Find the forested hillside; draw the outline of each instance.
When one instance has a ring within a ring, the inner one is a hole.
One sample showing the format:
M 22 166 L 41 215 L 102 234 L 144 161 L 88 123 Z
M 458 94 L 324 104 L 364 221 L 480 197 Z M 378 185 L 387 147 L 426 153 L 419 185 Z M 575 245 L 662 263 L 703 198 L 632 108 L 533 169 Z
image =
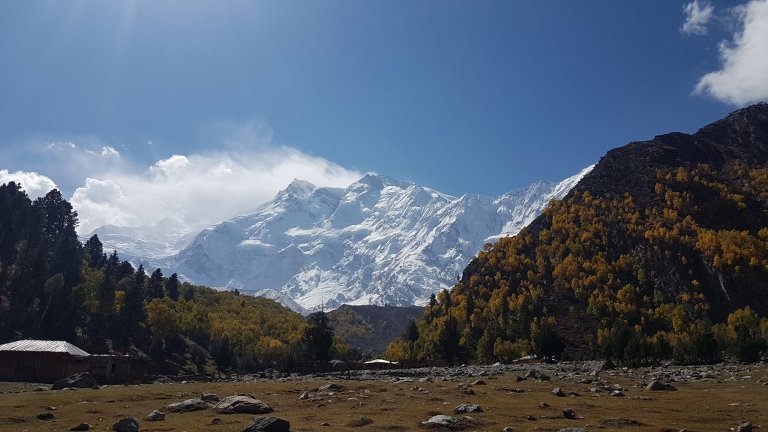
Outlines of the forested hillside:
M 488 246 L 465 270 L 460 283 L 431 302 L 418 326 L 419 338 L 391 346 L 390 353 L 399 357 L 440 358 L 450 361 L 490 362 L 513 359 L 532 352 L 547 356 L 606 357 L 632 365 L 660 358 L 673 358 L 684 363 L 717 360 L 721 350 L 728 350 L 745 360 L 757 359 L 768 335 L 768 289 L 768 105 L 761 104 L 738 111 L 692 135 L 678 133 L 659 136 L 650 141 L 632 143 L 609 152 L 562 201 L 552 203 L 544 213 L 518 235 Z
M 83 246 L 76 236 L 77 214 L 56 189 L 32 202 L 19 185 L 11 182 L 0 186 L 0 343 L 22 338 L 67 340 L 93 353 L 131 353 L 148 356 L 157 371 L 207 371 L 215 362 L 219 367 L 247 370 L 269 367 L 290 368 L 295 361 L 326 360 L 333 355 L 344 357 L 350 349 L 343 343 L 333 343 L 333 335 L 324 316 L 314 315 L 308 320 L 270 300 L 220 292 L 179 282 L 176 273 L 166 277 L 158 270 L 150 272 L 119 259 L 117 252 L 105 253 L 97 236 L 91 237 Z

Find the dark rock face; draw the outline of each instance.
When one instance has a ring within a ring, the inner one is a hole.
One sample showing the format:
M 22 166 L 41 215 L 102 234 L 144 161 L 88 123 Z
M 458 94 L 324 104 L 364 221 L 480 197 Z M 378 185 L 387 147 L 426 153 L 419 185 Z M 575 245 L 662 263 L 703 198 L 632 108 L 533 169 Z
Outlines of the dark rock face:
M 283 419 L 276 417 L 261 417 L 253 420 L 242 432 L 290 432 L 290 423 Z
M 95 380 L 89 372 L 85 372 L 81 373 L 74 374 L 56 381 L 52 386 L 51 390 L 60 390 L 66 388 L 91 388 L 97 385 Z

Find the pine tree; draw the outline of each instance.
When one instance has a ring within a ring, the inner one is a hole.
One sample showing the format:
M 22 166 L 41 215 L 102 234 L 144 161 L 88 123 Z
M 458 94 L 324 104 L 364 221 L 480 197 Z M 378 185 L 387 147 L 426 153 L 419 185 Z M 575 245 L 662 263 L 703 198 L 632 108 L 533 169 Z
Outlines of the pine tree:
M 160 299 L 164 297 L 164 286 L 163 275 L 160 269 L 158 267 L 151 275 L 147 283 L 146 296 L 147 300 Z
M 316 312 L 311 314 L 307 317 L 308 325 L 304 331 L 303 340 L 306 347 L 309 359 L 315 361 L 326 361 L 330 359 L 333 342 L 333 330 L 330 326 L 328 318 L 324 312 Z
M 174 273 L 166 280 L 165 286 L 166 294 L 170 299 L 175 301 L 179 299 L 179 285 L 178 274 Z

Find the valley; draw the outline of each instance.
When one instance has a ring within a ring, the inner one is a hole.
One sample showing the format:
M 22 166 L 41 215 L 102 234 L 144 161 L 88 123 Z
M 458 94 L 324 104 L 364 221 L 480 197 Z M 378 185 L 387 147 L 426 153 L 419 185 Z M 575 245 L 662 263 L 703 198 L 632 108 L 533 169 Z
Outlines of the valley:
M 602 362 L 568 362 L 555 365 L 498 365 L 343 373 L 264 379 L 245 374 L 235 381 L 161 383 L 54 391 L 34 391 L 36 385 L 0 384 L 0 431 L 18 432 L 32 430 L 65 431 L 81 423 L 91 424 L 94 430 L 108 430 L 121 418 L 136 417 L 142 431 L 242 431 L 253 418 L 252 414 L 215 414 L 210 408 L 184 413 L 167 412 L 166 405 L 210 393 L 222 398 L 237 394 L 248 394 L 268 404 L 275 411 L 266 415 L 287 419 L 291 431 L 446 430 L 500 431 L 504 429 L 555 432 L 564 428 L 582 428 L 586 430 L 624 431 L 628 430 L 718 432 L 735 428 L 749 421 L 756 429 L 768 425 L 768 398 L 763 397 L 768 385 L 768 368 L 766 364 L 748 365 L 729 363 L 695 367 L 661 366 L 650 368 L 599 370 Z M 421 423 L 436 415 L 456 416 L 464 423 L 452 427 L 426 426 Z M 454 408 L 462 404 L 478 404 L 482 412 L 455 415 Z M 675 391 L 652 391 L 645 388 L 655 380 L 675 386 Z M 165 421 L 147 421 L 146 416 L 155 409 L 166 412 Z M 567 420 L 562 413 L 567 409 L 573 410 L 576 418 Z M 39 420 L 37 415 L 46 413 L 53 414 L 50 420 Z M 320 390 L 328 384 L 340 385 L 337 390 Z M 562 388 L 563 396 L 552 394 L 557 387 Z

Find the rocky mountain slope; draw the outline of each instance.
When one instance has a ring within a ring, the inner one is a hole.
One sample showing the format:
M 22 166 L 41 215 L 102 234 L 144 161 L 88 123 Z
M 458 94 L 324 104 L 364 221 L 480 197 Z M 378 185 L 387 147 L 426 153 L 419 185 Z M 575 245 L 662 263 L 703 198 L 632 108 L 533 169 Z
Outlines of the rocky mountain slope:
M 342 304 L 412 305 L 425 303 L 431 294 L 453 285 L 464 266 L 488 242 L 516 233 L 538 215 L 552 199 L 562 198 L 591 167 L 559 183 L 542 182 L 493 198 L 476 195 L 453 197 L 428 188 L 378 175 L 368 175 L 344 189 L 321 187 L 297 179 L 272 200 L 251 213 L 215 225 L 199 233 L 190 244 L 173 256 L 148 263 L 147 268 L 158 266 L 167 274 L 174 272 L 193 283 L 259 295 L 263 293 L 297 310 L 332 309 Z
M 747 344 L 761 339 L 757 315 L 768 315 L 768 142 L 768 104 L 759 104 L 733 113 L 691 135 L 673 132 L 648 141 L 634 142 L 608 152 L 563 200 L 555 203 L 515 237 L 502 239 L 469 263 L 456 287 L 425 313 L 421 328 L 424 353 L 443 352 L 443 358 L 489 360 L 512 357 L 523 351 L 559 351 L 558 334 L 574 354 L 593 355 L 598 353 L 632 363 L 646 356 L 672 356 L 686 362 L 716 356 L 715 339 Z M 739 309 L 728 321 L 731 330 L 711 327 Z M 441 348 L 428 344 L 429 340 L 441 340 Z
M 418 306 L 397 307 L 393 306 L 358 305 L 343 305 L 327 314 L 330 323 L 334 330 L 336 335 L 363 353 L 376 352 L 384 352 L 388 344 L 403 335 L 410 320 L 417 320 L 423 313 L 425 308 Z

